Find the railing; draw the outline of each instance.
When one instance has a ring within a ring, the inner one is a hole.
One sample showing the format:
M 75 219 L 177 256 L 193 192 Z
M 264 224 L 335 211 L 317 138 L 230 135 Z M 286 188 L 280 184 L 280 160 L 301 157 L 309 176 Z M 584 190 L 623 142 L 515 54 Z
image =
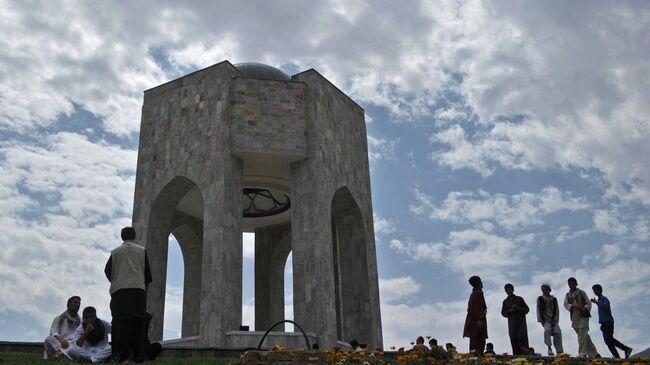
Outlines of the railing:
M 291 320 L 283 320 L 276 323 L 267 330 L 263 336 L 258 346 L 258 351 L 259 349 L 260 351 L 264 341 L 269 333 L 277 326 L 283 323 L 287 322 L 291 323 L 299 329 L 303 335 L 306 345 L 306 350 L 310 350 L 311 346 L 308 338 L 305 331 L 304 331 L 300 325 L 295 322 Z

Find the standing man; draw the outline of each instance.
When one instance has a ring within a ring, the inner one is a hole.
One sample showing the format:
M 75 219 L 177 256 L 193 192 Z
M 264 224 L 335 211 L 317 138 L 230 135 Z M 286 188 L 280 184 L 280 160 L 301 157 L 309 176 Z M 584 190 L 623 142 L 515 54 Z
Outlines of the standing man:
M 603 334 L 604 341 L 608 347 L 614 358 L 620 358 L 620 357 L 616 348 L 617 347 L 624 351 L 625 359 L 628 359 L 633 349 L 623 344 L 613 337 L 614 333 L 614 320 L 611 311 L 610 301 L 602 293 L 602 287 L 599 283 L 592 286 L 594 294 L 599 298 L 597 299 L 591 299 L 591 302 L 595 303 L 598 307 L 599 322 L 601 325 L 601 330 Z
M 141 362 L 145 360 L 145 353 L 144 348 L 146 329 L 145 323 L 146 313 L 146 288 L 152 280 L 149 264 L 145 248 L 135 243 L 136 233 L 133 227 L 124 227 L 121 232 L 121 236 L 124 241 L 122 245 L 112 251 L 105 268 L 106 277 L 111 283 L 110 289 L 111 299 L 110 305 L 112 317 L 112 329 L 113 359 L 118 362 L 127 361 L 132 354 L 134 362 Z
M 570 312 L 572 327 L 575 331 L 578 338 L 579 352 L 579 356 L 583 356 L 591 358 L 600 357 L 595 346 L 591 340 L 589 333 L 589 323 L 591 303 L 586 293 L 577 287 L 578 284 L 576 279 L 571 276 L 568 280 L 569 290 L 565 296 L 564 303 L 564 307 Z
M 477 276 L 472 276 L 469 280 L 470 285 L 472 286 L 473 290 L 469 298 L 466 320 L 464 326 L 463 337 L 467 337 L 470 339 L 469 350 L 474 351 L 479 355 L 483 355 L 486 339 L 488 338 L 487 325 L 486 320 L 487 308 L 482 290 L 483 286 L 481 279 Z
M 43 358 L 47 359 L 51 357 L 57 358 L 61 356 L 63 351 L 67 350 L 74 337 L 76 329 L 81 324 L 81 319 L 78 314 L 81 300 L 79 296 L 72 296 L 67 301 L 67 309 L 61 314 L 55 317 L 50 328 L 50 335 L 45 338 L 44 343 L 44 349 Z
M 552 346 L 551 338 L 552 336 L 553 344 L 558 355 L 563 353 L 562 338 L 561 330 L 559 326 L 559 307 L 557 299 L 551 294 L 551 289 L 550 284 L 546 283 L 541 284 L 542 295 L 537 298 L 537 319 L 542 325 L 544 329 L 544 341 L 548 348 L 548 356 L 554 356 L 551 344 Z
M 504 287 L 507 297 L 503 302 L 501 313 L 504 317 L 508 318 L 508 331 L 512 348 L 513 355 L 521 355 L 528 354 L 530 351 L 527 330 L 526 316 L 529 312 L 529 308 L 522 297 L 514 295 L 514 286 L 508 282 Z

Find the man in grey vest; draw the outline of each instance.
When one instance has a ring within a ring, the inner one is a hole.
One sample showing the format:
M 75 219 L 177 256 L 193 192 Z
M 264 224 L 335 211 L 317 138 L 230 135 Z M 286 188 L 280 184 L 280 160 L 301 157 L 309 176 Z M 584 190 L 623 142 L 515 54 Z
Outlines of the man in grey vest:
M 544 282 L 541 286 L 542 295 L 537 298 L 537 318 L 539 323 L 541 323 L 544 329 L 544 342 L 547 346 L 548 350 L 548 356 L 554 356 L 552 348 L 553 344 L 558 354 L 563 353 L 562 334 L 559 324 L 559 319 L 560 315 L 558 302 L 556 297 L 550 294 L 551 290 L 550 284 Z
M 136 362 L 141 362 L 145 360 L 144 345 L 146 330 L 145 324 L 146 310 L 146 288 L 152 280 L 149 264 L 145 248 L 135 243 L 136 233 L 134 228 L 125 226 L 120 233 L 124 243 L 112 251 L 105 268 L 106 277 L 111 283 L 110 289 L 111 299 L 110 305 L 112 317 L 112 339 L 113 359 L 118 362 L 128 361 L 130 357 Z

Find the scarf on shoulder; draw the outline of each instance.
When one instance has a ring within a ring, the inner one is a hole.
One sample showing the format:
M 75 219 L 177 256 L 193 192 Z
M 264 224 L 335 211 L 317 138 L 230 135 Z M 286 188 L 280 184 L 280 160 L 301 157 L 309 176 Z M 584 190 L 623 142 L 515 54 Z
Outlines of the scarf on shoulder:
M 105 330 L 104 326 L 103 321 L 98 318 L 96 318 L 93 324 L 94 325 L 94 329 L 91 333 L 86 336 L 86 340 L 89 344 L 94 346 L 100 343 L 104 339 L 105 335 Z M 85 330 L 85 323 L 83 327 Z
M 57 326 L 59 333 L 61 332 L 63 324 L 66 323 L 68 324 L 68 328 L 76 329 L 81 323 L 81 320 L 79 315 L 77 313 L 74 317 L 69 314 L 67 310 L 66 310 L 59 316 L 59 320 Z

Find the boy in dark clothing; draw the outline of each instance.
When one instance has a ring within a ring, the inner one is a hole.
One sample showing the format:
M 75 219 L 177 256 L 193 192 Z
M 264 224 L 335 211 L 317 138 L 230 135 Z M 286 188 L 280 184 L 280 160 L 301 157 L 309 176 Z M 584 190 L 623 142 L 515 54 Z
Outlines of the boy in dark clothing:
M 501 313 L 504 317 L 508 318 L 508 327 L 510 340 L 512 347 L 513 355 L 524 355 L 530 352 L 527 332 L 526 315 L 529 311 L 529 308 L 522 297 L 514 295 L 514 286 L 509 283 L 504 286 L 507 297 L 503 302 Z

